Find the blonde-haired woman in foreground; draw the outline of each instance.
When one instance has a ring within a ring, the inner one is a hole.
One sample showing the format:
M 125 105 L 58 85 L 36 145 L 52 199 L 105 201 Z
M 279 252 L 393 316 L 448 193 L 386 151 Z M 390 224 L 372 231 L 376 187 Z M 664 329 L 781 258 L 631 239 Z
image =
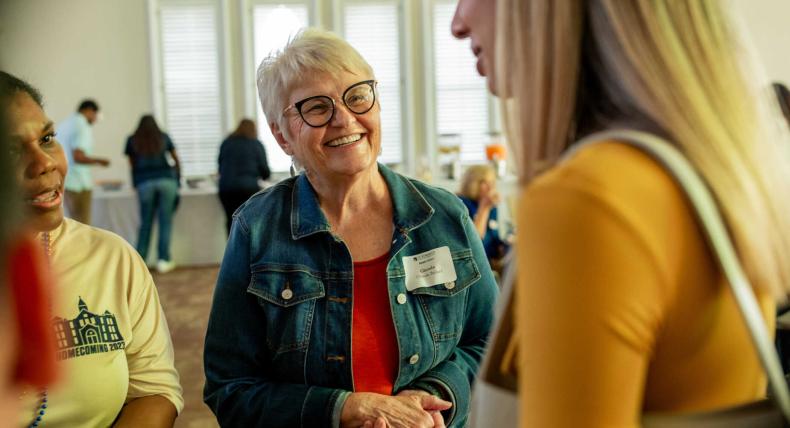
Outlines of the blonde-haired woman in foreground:
M 756 88 L 759 80 L 744 67 L 744 50 L 723 1 L 602 0 L 572 1 L 460 0 L 451 28 L 456 38 L 470 38 L 480 73 L 487 76 L 489 88 L 503 98 L 508 136 L 516 151 L 524 189 L 519 208 L 518 268 L 521 273 L 515 294 L 520 426 L 635 427 L 645 412 L 693 412 L 723 408 L 753 401 L 765 395 L 766 379 L 739 311 L 681 189 L 661 166 L 641 151 L 614 140 L 586 147 L 562 162 L 557 162 L 575 141 L 601 130 L 628 129 L 652 133 L 668 140 L 687 157 L 707 183 L 717 201 L 758 298 L 770 330 L 774 327 L 774 301 L 785 298 L 790 280 L 790 166 L 787 136 L 775 127 L 767 95 Z M 535 165 L 555 165 L 538 176 Z

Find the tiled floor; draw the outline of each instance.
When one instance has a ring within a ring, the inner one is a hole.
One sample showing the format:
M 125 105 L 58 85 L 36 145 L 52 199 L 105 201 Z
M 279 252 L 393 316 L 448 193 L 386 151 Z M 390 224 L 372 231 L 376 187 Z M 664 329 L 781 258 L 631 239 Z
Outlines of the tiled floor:
M 202 353 L 204 338 L 218 267 L 178 269 L 165 275 L 154 274 L 154 280 L 157 286 L 164 311 L 166 315 L 174 344 L 176 365 L 181 377 L 181 383 L 184 389 L 185 407 L 174 425 L 178 428 L 205 428 L 218 426 L 212 413 L 202 401 L 202 391 L 204 380 L 202 361 Z

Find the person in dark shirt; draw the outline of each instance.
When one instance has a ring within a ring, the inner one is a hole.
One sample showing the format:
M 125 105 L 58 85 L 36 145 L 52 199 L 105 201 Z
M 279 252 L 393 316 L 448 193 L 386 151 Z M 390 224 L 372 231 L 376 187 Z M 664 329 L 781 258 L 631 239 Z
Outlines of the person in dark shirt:
M 166 273 L 176 268 L 170 254 L 170 240 L 172 229 L 172 221 L 178 197 L 178 182 L 180 174 L 180 165 L 173 142 L 168 135 L 160 130 L 153 116 L 145 115 L 141 119 L 135 133 L 128 137 L 125 150 L 131 164 L 133 183 L 139 196 L 141 222 L 138 236 L 137 249 L 142 258 L 146 261 L 154 217 L 158 213 L 159 228 L 158 241 L 158 261 L 155 268 L 161 273 Z
M 790 125 L 790 90 L 782 83 L 778 82 L 774 82 L 772 86 L 775 92 L 780 107 L 783 115 Z
M 236 209 L 260 189 L 258 182 L 259 179 L 265 180 L 270 177 L 270 172 L 265 151 L 262 143 L 257 138 L 257 129 L 255 123 L 248 119 L 242 119 L 236 130 L 225 139 L 221 145 L 218 162 L 219 166 L 219 197 L 225 211 L 227 220 L 226 225 L 229 234 L 232 220 L 232 216 Z

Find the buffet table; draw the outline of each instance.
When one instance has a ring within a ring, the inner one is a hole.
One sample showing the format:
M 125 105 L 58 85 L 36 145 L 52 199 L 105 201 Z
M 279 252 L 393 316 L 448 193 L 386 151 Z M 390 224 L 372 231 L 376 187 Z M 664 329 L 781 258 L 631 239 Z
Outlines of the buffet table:
M 217 190 L 213 183 L 203 181 L 197 189 L 184 185 L 179 190 L 181 199 L 179 207 L 175 214 L 171 242 L 171 254 L 177 266 L 193 266 L 219 264 L 222 260 L 226 242 L 225 220 L 224 211 L 217 195 Z M 93 191 L 92 220 L 94 226 L 114 232 L 122 237 L 133 246 L 137 243 L 138 228 L 140 223 L 138 199 L 134 189 L 126 186 L 116 190 L 104 189 L 100 186 L 96 186 Z M 498 181 L 498 188 L 504 199 L 499 208 L 499 214 L 504 236 L 513 229 L 511 211 L 518 187 L 515 178 L 509 177 Z M 147 262 L 151 267 L 156 263 L 157 223 L 155 220 Z M 452 192 L 458 191 L 459 181 L 443 178 L 432 180 L 431 184 L 444 188 Z
M 219 264 L 222 259 L 226 242 L 225 216 L 215 187 L 189 188 L 185 186 L 180 189 L 180 203 L 173 220 L 173 230 L 171 240 L 171 255 L 177 266 L 190 266 Z M 93 191 L 92 220 L 93 226 L 114 232 L 122 237 L 133 246 L 136 244 L 140 220 L 139 205 L 135 191 L 129 187 L 116 190 L 105 190 L 97 186 Z M 157 222 L 155 219 L 147 263 L 151 266 L 155 264 L 157 259 Z

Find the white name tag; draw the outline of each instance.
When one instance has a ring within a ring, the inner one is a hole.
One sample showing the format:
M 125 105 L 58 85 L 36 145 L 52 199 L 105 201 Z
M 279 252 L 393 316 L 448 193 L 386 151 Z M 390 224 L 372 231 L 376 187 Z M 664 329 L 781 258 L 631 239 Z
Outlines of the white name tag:
M 408 291 L 412 291 L 418 288 L 429 287 L 440 284 L 444 284 L 455 281 L 458 278 L 452 261 L 452 257 L 448 246 L 443 246 L 417 255 L 407 256 L 402 258 L 405 274 L 405 284 Z

